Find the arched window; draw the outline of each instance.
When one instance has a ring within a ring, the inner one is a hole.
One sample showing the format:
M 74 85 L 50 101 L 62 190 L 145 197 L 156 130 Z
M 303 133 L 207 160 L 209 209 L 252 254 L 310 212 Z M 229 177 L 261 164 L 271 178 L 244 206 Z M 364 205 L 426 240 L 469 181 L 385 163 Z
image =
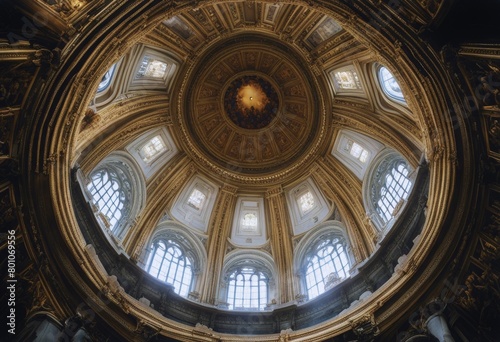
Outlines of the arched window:
M 308 299 L 313 299 L 335 285 L 348 276 L 349 268 L 349 258 L 346 249 L 346 243 L 342 236 L 332 234 L 322 236 L 315 244 L 310 247 L 304 261 L 305 285 L 305 289 L 307 293 Z
M 376 157 L 371 170 L 368 174 L 363 186 L 364 199 L 367 204 L 367 212 L 379 228 L 384 228 L 398 213 L 409 196 L 413 182 L 412 170 L 407 161 L 401 155 L 394 151 L 386 151 Z
M 125 172 L 119 167 L 110 163 L 95 170 L 90 174 L 91 182 L 87 186 L 92 196 L 94 204 L 96 204 L 101 212 L 105 217 L 108 228 L 114 233 L 123 221 L 124 215 L 131 199 L 132 188 L 129 180 Z
M 266 306 L 268 302 L 269 292 L 269 279 L 267 275 L 256 267 L 244 265 L 234 269 L 230 274 L 228 278 L 228 286 L 227 301 L 229 309 L 246 309 L 263 310 Z
M 263 251 L 238 249 L 231 252 L 226 255 L 222 272 L 222 276 L 219 292 L 219 302 L 217 306 L 232 310 L 249 310 L 253 311 L 264 310 L 269 308 L 270 303 L 275 303 L 276 287 L 276 273 L 274 261 L 272 257 L 269 253 Z
M 138 264 L 147 272 L 158 279 L 174 286 L 174 290 L 178 295 L 189 298 L 193 300 L 198 300 L 197 292 L 197 281 L 205 269 L 206 251 L 199 237 L 190 232 L 184 227 L 166 217 L 158 225 L 138 260 Z
M 330 220 L 319 225 L 307 233 L 300 241 L 295 248 L 294 255 L 294 267 L 298 276 L 301 293 L 301 298 L 306 298 L 310 300 L 318 296 L 332 288 L 350 276 L 350 272 L 351 266 L 356 262 L 351 250 L 345 226 L 342 222 L 335 220 Z
M 97 165 L 86 178 L 86 189 L 89 194 L 89 198 L 93 203 L 97 218 L 105 228 L 105 231 L 111 232 L 114 237 L 122 240 L 132 222 L 140 212 L 145 202 L 146 197 L 145 185 L 141 170 L 134 162 L 128 153 L 122 152 L 113 152 Z
M 160 239 L 152 244 L 152 250 L 146 268 L 147 272 L 153 276 L 174 286 L 174 292 L 186 298 L 191 290 L 193 279 L 193 271 L 192 262 L 185 252 L 180 244 L 170 239 L 166 240 Z
M 383 183 L 379 183 L 380 187 L 378 193 L 379 197 L 377 203 L 376 210 L 386 221 L 390 220 L 396 207 L 400 201 L 406 199 L 408 196 L 411 185 L 412 184 L 408 177 L 409 171 L 405 161 L 398 161 L 392 165 L 387 171 L 383 179 Z
M 378 70 L 378 77 L 380 85 L 384 93 L 390 98 L 401 102 L 405 102 L 403 94 L 399 84 L 393 74 L 384 66 L 380 66 Z

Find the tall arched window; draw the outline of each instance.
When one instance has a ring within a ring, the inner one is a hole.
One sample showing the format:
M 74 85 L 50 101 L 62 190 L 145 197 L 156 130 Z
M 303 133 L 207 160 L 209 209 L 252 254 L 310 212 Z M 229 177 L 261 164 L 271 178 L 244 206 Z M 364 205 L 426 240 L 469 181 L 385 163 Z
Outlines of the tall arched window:
M 269 292 L 269 279 L 267 275 L 256 267 L 246 265 L 235 268 L 230 274 L 228 278 L 228 286 L 227 301 L 229 309 L 246 309 L 263 310 L 266 306 L 268 302 Z
M 124 152 L 113 152 L 97 165 L 86 178 L 86 188 L 90 194 L 90 198 L 95 205 L 96 215 L 105 228 L 109 229 L 112 234 L 115 238 L 122 239 L 125 235 L 133 220 L 140 212 L 145 202 L 146 193 L 144 180 L 141 171 L 131 158 L 129 154 Z
M 300 298 L 310 300 L 318 296 L 332 288 L 350 276 L 350 270 L 355 261 L 354 255 L 352 254 L 346 228 L 342 222 L 335 220 L 331 220 L 320 224 L 308 232 L 300 241 L 295 248 L 294 255 L 294 268 L 298 277 L 301 294 Z
M 412 184 L 408 177 L 409 171 L 405 162 L 400 160 L 395 163 L 386 171 L 385 176 L 380 183 L 380 187 L 378 191 L 379 198 L 378 199 L 376 209 L 380 216 L 384 218 L 386 221 L 390 220 L 396 207 L 400 201 L 406 199 L 408 196 L 411 185 Z
M 151 275 L 174 286 L 174 292 L 186 298 L 191 290 L 193 279 L 193 271 L 192 262 L 183 249 L 181 245 L 171 239 L 165 240 L 161 239 L 153 243 L 151 247 L 152 251 L 150 255 L 146 270 Z
M 167 218 L 158 224 L 138 262 L 149 274 L 161 280 L 174 286 L 174 292 L 181 296 L 189 298 L 193 300 L 198 300 L 197 291 L 197 281 L 205 269 L 206 253 L 205 249 L 199 237 L 190 232 L 184 227 L 177 223 Z
M 123 220 L 125 212 L 131 199 L 131 195 L 132 189 L 131 184 L 127 176 L 120 167 L 110 164 L 108 164 L 93 171 L 90 176 L 91 180 L 87 187 L 92 196 L 94 204 L 98 206 L 100 211 L 106 218 L 108 227 L 114 234 L 117 228 Z
M 347 277 L 349 273 L 349 258 L 347 253 L 345 240 L 341 236 L 333 234 L 323 236 L 314 244 L 310 247 L 304 260 L 305 288 L 309 299 L 313 299 Z
M 218 306 L 232 310 L 251 310 L 255 311 L 268 309 L 271 303 L 275 303 L 276 295 L 276 268 L 273 258 L 269 253 L 252 249 L 239 249 L 231 252 L 226 255 L 222 272 L 222 277 L 219 290 Z
M 386 151 L 377 156 L 369 173 L 363 185 L 364 200 L 367 204 L 367 212 L 379 228 L 384 228 L 398 213 L 409 196 L 413 182 L 412 170 L 407 161 L 401 155 L 394 151 Z

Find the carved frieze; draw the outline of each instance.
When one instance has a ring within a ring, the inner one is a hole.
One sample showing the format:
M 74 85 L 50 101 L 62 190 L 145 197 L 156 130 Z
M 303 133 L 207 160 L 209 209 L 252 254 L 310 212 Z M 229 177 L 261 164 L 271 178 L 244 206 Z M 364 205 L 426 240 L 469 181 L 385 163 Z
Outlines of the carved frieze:
M 241 54 L 239 53 L 235 53 L 235 54 L 227 58 L 227 62 L 226 62 L 233 71 L 233 72 L 237 72 L 244 69 L 243 68 L 241 58 Z
M 5 233 L 8 231 L 15 230 L 18 226 L 19 220 L 18 222 L 17 210 L 15 205 L 12 201 L 13 197 L 13 193 L 11 193 L 12 189 L 9 187 L 5 187 L 0 192 L 0 226 L 3 227 L 3 232 Z
M 19 111 L 13 112 L 15 111 L 7 110 L 9 111 L 0 112 L 0 159 L 9 157 L 11 156 L 12 146 L 14 142 L 14 131 L 16 120 L 17 115 L 15 114 Z
M 27 293 L 31 296 L 31 303 L 28 303 L 26 309 L 26 316 L 28 317 L 39 312 L 46 312 L 58 318 L 59 314 L 56 310 L 50 299 L 44 284 L 35 268 L 35 265 L 31 265 L 31 266 L 24 270 L 18 275 L 21 281 L 21 289 L 23 289 L 23 285 L 26 286 Z
M 26 56 L 26 61 L 15 61 L 3 60 L 0 66 L 0 108 L 20 106 L 21 105 L 25 95 L 28 91 L 32 80 L 35 75 L 37 69 L 35 64 L 31 63 Z
M 95 127 L 96 125 L 100 120 L 100 115 L 99 115 L 91 108 L 89 108 L 85 113 L 84 117 L 81 122 L 80 131 L 82 131 L 86 129 L 91 129 Z
M 351 321 L 351 326 L 353 331 L 357 336 L 359 341 L 371 341 L 379 332 L 375 318 L 373 314 L 371 315 L 365 315 L 360 318 L 356 320 Z
M 61 0 L 57 1 L 49 0 L 36 0 L 46 5 L 51 9 L 59 14 L 63 18 L 67 18 L 80 10 L 87 4 L 87 0 L 70 1 L 72 0 Z
M 284 64 L 280 67 L 276 73 L 276 77 L 277 81 L 281 84 L 284 84 L 288 82 L 297 78 L 297 76 L 294 72 L 288 65 Z

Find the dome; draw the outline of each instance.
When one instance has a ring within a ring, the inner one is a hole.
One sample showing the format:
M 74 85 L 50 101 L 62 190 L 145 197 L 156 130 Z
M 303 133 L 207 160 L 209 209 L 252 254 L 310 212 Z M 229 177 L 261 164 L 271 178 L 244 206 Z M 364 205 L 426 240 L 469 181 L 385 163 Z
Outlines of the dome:
M 496 203 L 497 188 L 486 194 L 479 184 L 481 177 L 472 166 L 478 163 L 477 123 L 465 88 L 487 71 L 491 80 L 499 76 L 496 62 L 484 62 L 481 72 L 457 83 L 445 48 L 440 55 L 426 41 L 426 28 L 438 27 L 452 6 L 441 2 L 401 6 L 401 12 L 373 2 L 275 1 L 235 1 L 63 2 L 36 1 L 45 23 L 35 33 L 45 47 L 32 53 L 33 44 L 5 42 L 6 49 L 15 49 L 29 61 L 19 67 L 33 74 L 21 83 L 26 95 L 20 103 L 8 92 L 1 100 L 22 114 L 16 123 L 24 135 L 19 139 L 20 179 L 12 198 L 22 199 L 26 214 L 21 220 L 29 254 L 44 271 L 40 273 L 47 303 L 26 311 L 25 339 L 42 325 L 64 333 L 74 320 L 80 334 L 99 340 L 217 341 L 286 341 L 389 340 L 406 330 L 405 340 L 430 336 L 435 317 L 459 317 L 466 304 L 447 301 L 450 276 L 469 272 L 458 264 L 475 253 L 469 244 L 471 223 L 484 202 Z M 494 147 L 495 119 L 499 114 L 494 82 L 481 83 L 486 94 L 480 107 L 488 116 L 489 148 Z M 494 235 L 485 234 L 489 251 L 499 244 Z M 25 13 L 35 4 L 22 1 L 16 12 Z M 454 337 L 467 334 L 451 323 Z M 414 311 L 422 314 L 422 322 L 410 321 Z M 478 56 L 473 47 L 459 56 Z M 469 282 L 480 282 L 475 267 Z M 451 336 L 445 325 L 437 330 Z M 467 60 L 472 69 L 480 62 Z
M 271 174 L 305 158 L 318 143 L 322 132 L 315 129 L 321 121 L 325 121 L 324 108 L 321 108 L 316 85 L 310 83 L 314 78 L 299 55 L 293 58 L 289 49 L 277 40 L 256 34 L 247 34 L 239 33 L 237 37 L 217 42 L 210 51 L 203 52 L 207 56 L 199 60 L 191 73 L 192 77 L 187 83 L 186 98 L 179 97 L 179 109 L 184 105 L 183 116 L 179 120 L 181 127 L 186 127 L 185 139 L 193 146 L 198 144 L 199 154 L 192 158 L 203 158 L 210 155 L 210 161 L 220 168 L 220 172 L 232 169 L 245 174 Z M 193 148 L 187 151 L 195 152 Z

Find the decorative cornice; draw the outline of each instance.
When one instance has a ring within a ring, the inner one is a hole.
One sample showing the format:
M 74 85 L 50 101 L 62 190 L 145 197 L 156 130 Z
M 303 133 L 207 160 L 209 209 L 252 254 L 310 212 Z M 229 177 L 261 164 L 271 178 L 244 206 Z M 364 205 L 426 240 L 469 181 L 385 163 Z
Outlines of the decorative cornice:
M 266 198 L 269 198 L 283 194 L 283 189 L 281 185 L 274 187 L 267 190 L 266 193 Z
M 495 59 L 500 59 L 500 44 L 469 44 L 471 45 L 463 44 L 458 51 L 458 54 L 462 56 L 467 56 L 484 58 Z

